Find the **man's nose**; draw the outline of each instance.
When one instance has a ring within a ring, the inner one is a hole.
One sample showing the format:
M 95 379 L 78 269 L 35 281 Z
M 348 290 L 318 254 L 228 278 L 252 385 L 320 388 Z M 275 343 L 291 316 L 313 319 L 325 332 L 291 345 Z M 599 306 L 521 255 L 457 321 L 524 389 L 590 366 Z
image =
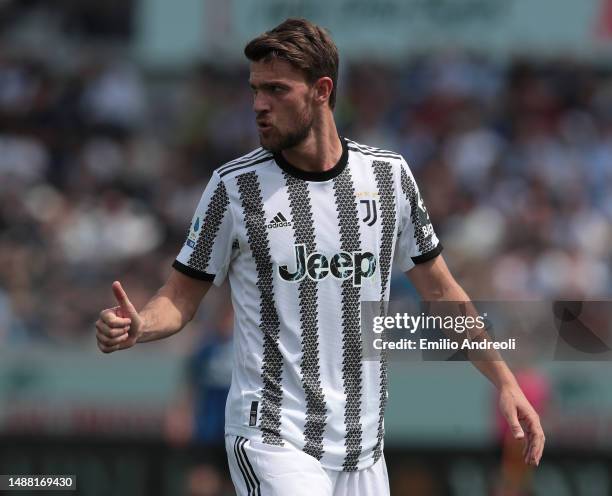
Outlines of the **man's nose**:
M 265 95 L 261 92 L 256 92 L 253 97 L 253 109 L 257 114 L 271 110 L 270 109 L 269 102 Z

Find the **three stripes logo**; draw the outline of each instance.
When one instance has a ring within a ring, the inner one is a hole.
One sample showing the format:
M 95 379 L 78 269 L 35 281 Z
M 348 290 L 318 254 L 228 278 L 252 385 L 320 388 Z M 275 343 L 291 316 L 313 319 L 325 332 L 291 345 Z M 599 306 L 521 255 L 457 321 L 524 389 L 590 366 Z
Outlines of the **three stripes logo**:
M 267 228 L 290 227 L 292 226 L 292 222 L 288 221 L 287 220 L 281 212 L 278 212 L 270 222 L 267 226 Z
M 237 436 L 234 442 L 234 456 L 239 469 L 244 481 L 247 491 L 247 496 L 261 496 L 261 485 L 259 480 L 247 455 L 245 448 L 245 446 L 248 441 L 247 439 L 240 436 Z

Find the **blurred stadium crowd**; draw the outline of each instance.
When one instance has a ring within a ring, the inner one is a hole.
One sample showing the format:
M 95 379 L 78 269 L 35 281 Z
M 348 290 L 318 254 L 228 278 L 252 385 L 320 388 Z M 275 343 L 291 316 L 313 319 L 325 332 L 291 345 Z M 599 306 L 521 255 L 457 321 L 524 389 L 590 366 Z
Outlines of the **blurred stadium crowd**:
M 163 281 L 181 245 L 196 204 L 212 169 L 258 146 L 248 86 L 248 66 L 201 65 L 187 73 L 151 73 L 129 58 L 125 47 L 133 29 L 133 2 L 60 1 L 53 10 L 42 1 L 4 2 L 0 25 L 10 44 L 0 44 L 0 343 L 91 343 L 93 323 L 102 303 L 110 301 L 110 282 L 120 277 L 138 308 Z M 406 60 L 402 64 L 366 61 L 342 64 L 336 115 L 341 134 L 358 141 L 403 153 L 414 171 L 453 273 L 474 299 L 530 299 L 554 297 L 594 298 L 611 294 L 612 192 L 612 72 L 587 61 L 528 59 L 497 61 L 469 54 L 451 52 Z M 407 284 L 400 273 L 395 284 Z
M 142 304 L 163 281 L 180 246 L 203 187 L 214 168 L 258 146 L 247 81 L 249 67 L 223 68 L 203 65 L 181 76 L 149 74 L 118 51 L 86 51 L 70 64 L 59 65 L 32 54 L 3 51 L 0 46 L 0 342 L 15 344 L 38 340 L 58 343 L 91 341 L 93 322 L 102 302 L 109 302 L 111 280 L 120 276 L 136 304 Z M 612 73 L 585 62 L 518 60 L 501 63 L 466 54 L 450 53 L 408 60 L 399 66 L 381 63 L 346 64 L 342 68 L 336 114 L 341 134 L 363 143 L 403 153 L 413 169 L 454 274 L 475 299 L 529 299 L 559 296 L 593 298 L 611 293 L 612 143 Z

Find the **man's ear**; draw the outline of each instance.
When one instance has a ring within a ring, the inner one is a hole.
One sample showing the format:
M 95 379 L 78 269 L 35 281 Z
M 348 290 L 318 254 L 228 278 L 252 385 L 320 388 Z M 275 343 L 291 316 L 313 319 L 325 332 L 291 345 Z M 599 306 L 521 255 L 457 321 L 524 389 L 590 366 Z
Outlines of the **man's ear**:
M 327 77 L 320 77 L 314 84 L 315 100 L 319 103 L 323 104 L 328 102 L 332 92 L 333 88 L 333 82 L 331 78 Z

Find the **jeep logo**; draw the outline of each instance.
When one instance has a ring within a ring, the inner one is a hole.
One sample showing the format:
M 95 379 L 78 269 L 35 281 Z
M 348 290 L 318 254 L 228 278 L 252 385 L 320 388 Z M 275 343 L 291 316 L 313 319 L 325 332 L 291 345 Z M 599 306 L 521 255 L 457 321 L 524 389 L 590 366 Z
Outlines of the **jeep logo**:
M 371 252 L 340 252 L 333 255 L 330 260 L 322 253 L 314 252 L 306 257 L 306 246 L 302 244 L 294 245 L 295 251 L 296 268 L 295 272 L 290 272 L 286 264 L 278 267 L 279 274 L 282 279 L 289 282 L 299 282 L 306 276 L 316 281 L 324 279 L 330 274 L 335 278 L 343 280 L 352 276 L 354 286 L 361 286 L 361 280 L 372 276 L 376 269 L 376 258 Z

